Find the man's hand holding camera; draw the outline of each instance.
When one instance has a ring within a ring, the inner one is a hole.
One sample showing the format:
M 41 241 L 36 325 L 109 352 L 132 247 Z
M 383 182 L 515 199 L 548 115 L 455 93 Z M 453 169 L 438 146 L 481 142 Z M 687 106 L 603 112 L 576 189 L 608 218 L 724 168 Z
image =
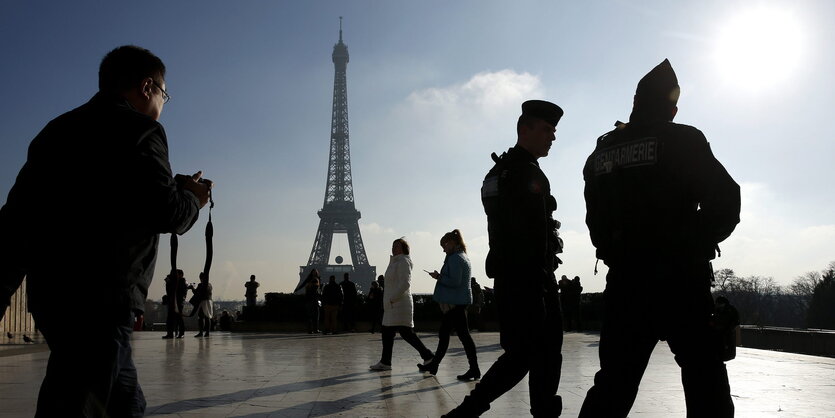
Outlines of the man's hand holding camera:
M 202 171 L 199 171 L 191 176 L 180 174 L 175 175 L 175 180 L 180 188 L 190 191 L 198 198 L 201 208 L 206 205 L 209 201 L 213 184 L 214 183 L 210 180 L 202 178 Z

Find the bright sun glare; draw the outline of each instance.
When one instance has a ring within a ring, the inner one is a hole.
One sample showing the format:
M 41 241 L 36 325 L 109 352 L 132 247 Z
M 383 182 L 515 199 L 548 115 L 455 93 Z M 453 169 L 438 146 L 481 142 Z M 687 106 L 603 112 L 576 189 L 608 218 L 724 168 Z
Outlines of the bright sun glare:
M 789 80 L 800 63 L 804 48 L 803 29 L 797 18 L 789 11 L 773 8 L 761 7 L 744 11 L 730 19 L 721 27 L 718 35 L 715 56 L 719 71 L 724 80 L 744 90 L 760 91 Z

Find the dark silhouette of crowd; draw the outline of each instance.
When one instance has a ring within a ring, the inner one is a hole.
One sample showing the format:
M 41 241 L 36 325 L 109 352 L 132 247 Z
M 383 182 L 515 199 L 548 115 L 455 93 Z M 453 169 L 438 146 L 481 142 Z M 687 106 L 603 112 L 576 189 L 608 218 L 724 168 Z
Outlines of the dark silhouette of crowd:
M 560 292 L 560 300 L 564 324 L 563 331 L 583 331 L 581 319 L 581 296 L 583 288 L 580 282 L 579 276 L 575 276 L 571 281 L 564 274 L 558 283 Z

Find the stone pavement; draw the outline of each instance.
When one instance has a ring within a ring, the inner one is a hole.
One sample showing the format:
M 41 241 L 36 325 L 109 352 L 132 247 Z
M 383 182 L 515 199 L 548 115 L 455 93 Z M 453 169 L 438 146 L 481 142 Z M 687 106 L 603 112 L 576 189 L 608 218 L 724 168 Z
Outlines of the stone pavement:
M 134 356 L 148 404 L 147 416 L 216 417 L 277 417 L 368 416 L 437 417 L 457 405 L 475 384 L 456 381 L 455 376 L 467 370 L 467 362 L 459 341 L 452 336 L 450 350 L 436 377 L 420 374 L 415 366 L 420 359 L 410 346 L 398 337 L 394 347 L 393 371 L 372 373 L 367 367 L 379 360 L 381 345 L 380 334 L 359 333 L 331 335 L 252 333 L 243 334 L 215 333 L 209 339 L 197 339 L 190 335 L 180 340 L 162 340 L 159 332 L 138 332 L 134 338 Z M 741 348 L 736 359 L 727 364 L 738 417 L 761 416 L 798 417 L 835 417 L 835 359 Z M 38 389 L 45 370 L 48 354 L 41 345 L 25 353 L 0 351 L 0 417 L 24 417 L 33 415 Z M 630 417 L 655 417 L 686 416 L 678 368 L 665 343 L 657 346 Z M 576 416 L 598 366 L 597 353 L 598 335 L 593 333 L 567 333 L 563 350 L 564 360 L 559 393 L 564 399 L 564 417 Z M 530 415 L 526 379 L 497 401 L 485 416 L 501 417 Z M 474 333 L 480 363 L 484 372 L 501 353 L 497 333 Z M 425 333 L 419 333 L 425 344 L 433 350 L 438 337 Z

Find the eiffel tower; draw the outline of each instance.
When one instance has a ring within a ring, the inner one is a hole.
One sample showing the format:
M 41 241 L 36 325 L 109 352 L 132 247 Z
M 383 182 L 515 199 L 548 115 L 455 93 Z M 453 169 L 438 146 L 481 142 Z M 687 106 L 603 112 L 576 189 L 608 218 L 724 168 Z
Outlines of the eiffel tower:
M 320 221 L 312 250 L 307 265 L 300 267 L 300 285 L 314 267 L 319 270 L 323 282 L 327 282 L 329 275 L 335 275 L 340 282 L 344 273 L 348 272 L 359 288 L 367 292 L 370 288 L 370 284 L 376 277 L 376 267 L 369 264 L 358 224 L 361 214 L 355 207 L 352 182 L 349 141 L 346 70 L 349 59 L 348 50 L 342 39 L 342 18 L 340 17 L 339 41 L 334 47 L 332 58 L 335 68 L 329 161 L 326 187 L 323 208 L 318 211 Z M 329 264 L 333 235 L 337 233 L 347 234 L 352 265 L 342 265 L 343 257 L 337 256 L 335 265 Z

